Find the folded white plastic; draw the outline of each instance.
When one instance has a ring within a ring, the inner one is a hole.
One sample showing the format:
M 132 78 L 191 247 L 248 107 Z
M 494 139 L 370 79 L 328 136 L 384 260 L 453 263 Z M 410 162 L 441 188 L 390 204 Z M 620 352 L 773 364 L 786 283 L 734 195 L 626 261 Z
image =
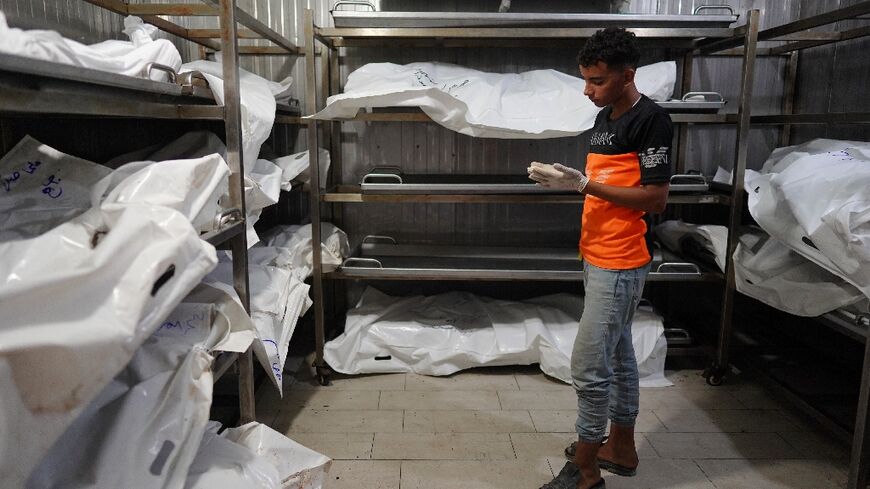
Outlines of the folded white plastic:
M 251 168 L 256 162 L 262 145 L 271 133 L 275 118 L 276 106 L 275 94 L 285 89 L 280 84 L 272 82 L 240 68 L 239 86 L 241 110 L 242 153 L 245 166 Z M 221 63 L 201 60 L 183 64 L 178 72 L 200 71 L 208 82 L 215 98 L 219 104 L 225 104 L 225 96 L 222 67 Z
M 213 378 L 211 372 L 212 352 L 218 350 L 245 351 L 253 338 L 253 326 L 243 309 L 228 296 L 216 289 L 200 284 L 163 322 L 154 334 L 141 346 L 125 369 L 103 390 L 54 445 L 31 476 L 27 486 L 33 488 L 84 486 L 109 489 L 128 487 L 161 489 L 182 487 L 203 435 L 211 406 Z
M 858 303 L 865 298 L 862 292 L 844 280 L 792 250 L 780 241 L 757 228 L 748 228 L 742 230 L 734 256 L 736 287 L 738 291 L 778 309 L 800 316 L 817 316 L 850 305 Z
M 288 191 L 292 190 L 292 182 L 296 181 L 308 184 L 310 180 L 309 166 L 310 166 L 308 150 L 302 152 L 278 158 L 272 162 L 282 169 L 281 186 L 282 189 Z M 330 165 L 330 154 L 326 149 L 318 148 L 318 162 L 320 169 L 320 177 L 321 187 L 325 189 L 326 179 Z
M 348 312 L 344 333 L 325 345 L 324 358 L 334 370 L 347 374 L 406 372 L 440 376 L 479 366 L 522 365 L 538 363 L 545 374 L 567 382 L 571 382 L 570 359 L 582 309 L 582 298 L 567 294 L 557 294 L 519 302 L 490 299 L 463 292 L 451 292 L 432 296 L 392 297 L 368 286 L 356 307 Z M 632 329 L 633 342 L 642 379 L 641 385 L 650 387 L 671 385 L 663 375 L 667 347 L 662 319 L 647 307 L 637 309 Z
M 91 187 L 112 172 L 109 168 L 62 153 L 26 135 L 22 140 L 0 160 L 0 242 L 35 237 L 79 215 L 91 207 L 90 196 Z
M 262 424 L 254 422 L 239 427 L 225 430 L 221 435 L 216 435 L 219 425 L 212 422 L 204 435 L 200 450 L 192 466 L 185 485 L 185 489 L 234 489 L 241 488 L 274 489 L 321 489 L 332 461 L 327 457 L 303 446 Z
M 724 272 L 726 260 L 728 232 L 727 227 L 718 225 L 696 225 L 677 220 L 668 220 L 655 226 L 654 231 L 659 240 L 669 249 L 677 253 L 696 252 L 710 256 L 719 268 Z
M 760 173 L 747 170 L 745 179 L 751 214 L 763 229 L 792 249 L 858 288 L 865 296 L 870 297 L 870 143 L 864 142 L 817 139 L 801 145 L 775 149 Z
M 573 136 L 590 129 L 599 110 L 583 93 L 585 85 L 582 79 L 553 70 L 539 70 L 515 74 L 488 73 L 445 63 L 418 62 L 405 65 L 386 63 L 370 63 L 352 72 L 348 77 L 344 93 L 329 97 L 325 108 L 311 117 L 324 120 L 353 118 L 360 109 L 376 107 L 419 107 L 437 123 L 447 128 L 473 137 L 537 139 Z M 635 80 L 640 91 L 655 100 L 662 101 L 671 98 L 676 77 L 676 63 L 669 61 L 638 68 Z
M 251 317 L 257 332 L 257 340 L 253 345 L 254 352 L 262 366 L 269 374 L 278 391 L 282 394 L 283 384 L 283 369 L 287 356 L 288 347 L 299 317 L 307 311 L 311 304 L 308 294 L 309 286 L 298 279 L 288 270 L 271 266 L 260 265 L 254 262 L 249 262 L 249 289 Z M 226 291 L 232 288 L 232 262 L 222 261 L 205 280 L 205 282 Z
M 130 37 L 131 42 L 111 40 L 91 45 L 85 45 L 70 39 L 65 38 L 55 31 L 43 30 L 23 30 L 9 27 L 4 14 L 0 11 L 0 52 L 5 52 L 10 54 L 99 70 L 124 75 L 163 81 L 168 80 L 168 75 L 161 71 L 146 72 L 146 65 L 153 62 L 167 66 L 177 71 L 181 66 L 181 56 L 171 41 L 164 39 L 152 39 L 153 34 L 157 31 L 156 27 L 143 23 L 139 17 L 126 17 L 124 21 L 125 28 L 124 33 Z
M 313 270 L 312 231 L 311 223 L 302 226 L 296 225 L 277 227 L 269 230 L 264 237 L 265 247 L 275 250 L 259 251 L 265 255 L 273 255 L 271 265 L 290 270 L 301 281 L 311 276 Z M 321 260 L 323 272 L 327 273 L 336 269 L 350 253 L 350 248 L 347 236 L 342 230 L 328 222 L 321 222 L 321 241 L 322 247 Z
M 217 261 L 214 247 L 201 240 L 185 216 L 169 208 L 144 205 L 108 205 L 90 210 L 36 238 L 0 244 L 0 318 L 0 421 L 0 471 L 9 487 L 21 487 L 26 476 L 68 425 L 129 361 L 133 354 Z
M 156 145 L 115 157 L 107 164 L 112 167 L 123 165 L 129 166 L 131 162 L 144 161 L 160 161 L 201 158 L 216 154 L 226 160 L 226 145 L 214 134 L 207 131 L 191 131 L 165 145 Z M 258 159 L 252 164 L 246 164 L 244 181 L 247 216 L 246 224 L 249 248 L 260 240 L 253 226 L 258 220 L 262 209 L 277 202 L 280 194 L 282 177 L 280 168 L 266 160 Z M 121 167 L 121 171 L 126 167 Z
M 160 162 L 146 161 L 129 163 L 116 170 L 95 185 L 91 192 L 92 205 L 97 206 L 102 202 L 122 204 L 137 203 L 144 203 L 172 208 L 188 217 L 195 229 L 201 232 L 207 232 L 218 227 L 216 218 L 225 210 L 225 203 L 228 199 L 228 184 L 229 168 L 221 156 L 217 154 L 212 154 L 200 158 L 164 161 Z

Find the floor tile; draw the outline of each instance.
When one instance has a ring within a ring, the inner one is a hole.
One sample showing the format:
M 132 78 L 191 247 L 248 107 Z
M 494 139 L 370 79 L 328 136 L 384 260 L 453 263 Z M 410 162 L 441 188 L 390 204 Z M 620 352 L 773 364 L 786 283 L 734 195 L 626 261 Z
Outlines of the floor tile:
M 499 398 L 495 391 L 382 391 L 380 399 L 380 409 L 425 410 L 500 410 Z
M 528 411 L 476 410 L 431 410 L 411 411 L 405 411 L 404 424 L 404 432 L 437 433 L 446 432 L 469 433 L 483 433 L 536 432 Z
M 571 433 L 575 432 L 575 425 L 577 417 L 577 409 L 570 410 L 558 410 L 554 411 L 546 410 L 532 410 L 530 413 L 537 432 L 567 432 Z M 636 422 L 635 431 L 639 433 L 652 432 L 667 431 L 665 427 L 656 415 L 651 411 L 640 411 Z
M 779 435 L 784 438 L 789 444 L 801 453 L 804 457 L 822 459 L 849 459 L 850 455 L 850 446 L 846 443 L 840 441 L 825 433 L 813 431 L 806 431 L 804 432 L 783 432 Z
M 743 409 L 747 407 L 731 395 L 730 391 L 718 390 L 685 390 L 666 388 L 660 389 L 641 389 L 640 398 L 640 409 L 645 410 L 670 409 Z
M 698 464 L 719 489 L 735 489 L 754 488 L 777 489 L 832 489 L 844 487 L 847 475 L 827 461 L 811 460 L 697 460 Z
M 742 432 L 784 432 L 801 431 L 801 427 L 793 423 L 782 411 L 772 410 L 738 410 L 716 409 L 703 410 L 697 409 L 657 409 L 653 411 L 658 418 L 670 432 L 721 432 L 725 433 Z
M 573 390 L 573 387 L 569 384 L 545 375 L 541 371 L 534 372 L 520 373 L 515 374 L 516 380 L 520 390 L 540 391 L 541 390 Z
M 576 440 L 576 435 L 568 433 L 511 433 L 510 436 L 516 455 L 518 459 L 530 459 L 537 460 L 543 458 L 557 458 L 564 455 L 564 449 L 572 442 Z M 639 458 L 643 459 L 659 457 L 656 452 L 651 446 L 643 434 L 638 434 L 634 437 Z M 557 471 L 561 466 L 552 468 Z
M 399 410 L 311 410 L 299 409 L 280 413 L 274 425 L 277 430 L 286 433 L 369 433 L 402 432 L 403 411 Z
M 338 460 L 333 462 L 330 470 L 327 475 L 327 479 L 323 489 L 400 489 L 401 461 L 344 461 Z
M 341 374 L 334 374 L 330 379 L 330 385 L 326 386 L 321 386 L 317 381 L 317 379 L 309 377 L 296 379 L 290 388 L 300 390 L 309 390 L 313 389 L 334 390 L 404 390 L 405 386 L 405 374 L 395 374 L 363 375 L 353 376 Z
M 514 374 L 492 370 L 476 369 L 472 371 L 460 372 L 454 375 L 441 377 L 407 374 L 405 389 L 410 391 L 419 390 L 425 391 L 436 390 L 452 390 L 456 391 L 467 390 L 518 390 Z
M 402 462 L 401 488 L 406 489 L 521 489 L 537 488 L 552 479 L 552 474 L 545 460 L 536 463 L 514 460 L 502 461 L 406 461 Z
M 694 459 L 741 458 L 751 459 L 760 458 L 800 458 L 801 454 L 776 433 L 648 433 L 644 435 L 649 439 L 652 446 L 661 458 Z
M 577 398 L 573 390 L 567 390 L 565 391 L 548 391 L 543 393 L 538 391 L 499 391 L 498 394 L 501 404 L 501 409 L 510 410 L 569 410 L 577 408 Z
M 733 396 L 746 408 L 753 409 L 789 409 L 789 406 L 782 400 L 761 386 L 757 385 L 748 385 L 731 391 Z
M 375 433 L 372 455 L 373 459 L 434 460 L 509 460 L 515 458 L 509 435 L 504 433 Z
M 374 437 L 374 433 L 291 433 L 288 437 L 306 447 L 316 451 L 336 460 L 370 459 Z
M 285 394 L 282 403 L 282 408 L 299 408 L 325 410 L 359 410 L 378 409 L 380 391 L 346 391 L 318 389 L 316 390 L 294 390 Z
M 608 489 L 715 489 L 716 487 L 693 460 L 665 459 L 640 460 L 636 476 L 627 478 L 604 472 L 606 483 Z

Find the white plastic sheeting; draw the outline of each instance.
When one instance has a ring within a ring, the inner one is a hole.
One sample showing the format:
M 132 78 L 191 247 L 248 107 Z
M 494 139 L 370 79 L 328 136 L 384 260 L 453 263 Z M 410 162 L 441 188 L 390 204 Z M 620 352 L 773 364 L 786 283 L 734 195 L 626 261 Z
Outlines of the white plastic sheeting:
M 216 217 L 220 215 L 223 209 L 222 201 L 227 200 L 229 168 L 221 156 L 217 154 L 211 154 L 200 158 L 157 162 L 147 161 L 130 163 L 121 167 L 95 185 L 91 192 L 92 202 L 95 207 L 102 202 L 119 204 L 144 203 L 172 208 L 187 216 L 194 228 L 201 232 L 206 232 L 217 228 Z
M 721 270 L 724 271 L 726 263 L 728 231 L 727 227 L 718 225 L 697 225 L 674 220 L 669 220 L 656 225 L 654 229 L 656 235 L 667 248 L 678 253 L 694 250 L 702 251 L 709 254 Z
M 35 237 L 91 208 L 90 195 L 91 188 L 99 181 L 111 173 L 110 169 L 94 163 L 62 153 L 26 135 L 21 141 L 0 160 L 0 242 Z
M 245 70 L 239 68 L 239 74 L 241 114 L 241 126 L 244 163 L 246 167 L 253 167 L 257 159 L 262 145 L 268 137 L 274 124 L 276 110 L 277 106 L 275 96 L 279 95 L 287 89 L 286 85 L 268 80 Z M 197 71 L 201 72 L 208 82 L 215 98 L 219 104 L 225 104 L 225 96 L 222 67 L 221 63 L 212 61 L 198 60 L 182 65 L 179 72 Z
M 274 228 L 268 231 L 264 240 L 266 247 L 276 249 L 272 250 L 259 251 L 264 255 L 272 255 L 271 264 L 283 268 L 289 269 L 298 279 L 304 280 L 311 275 L 313 270 L 312 229 L 311 224 L 301 225 L 294 225 Z M 350 249 L 347 235 L 339 228 L 328 222 L 321 222 L 321 239 L 322 249 L 321 260 L 323 273 L 327 273 L 335 270 L 350 253 Z
M 844 280 L 792 250 L 780 241 L 759 229 L 749 228 L 741 233 L 734 257 L 736 286 L 738 291 L 778 309 L 800 316 L 817 316 L 861 301 L 865 298 L 862 292 Z
M 352 119 L 360 109 L 378 107 L 419 107 L 434 121 L 451 130 L 474 137 L 537 139 L 573 136 L 592 128 L 599 109 L 583 94 L 584 80 L 553 70 L 539 70 L 515 74 L 488 73 L 445 63 L 418 62 L 405 65 L 386 63 L 370 63 L 356 70 L 348 76 L 344 93 L 329 97 L 325 108 L 312 117 L 318 119 Z M 635 80 L 639 90 L 654 100 L 663 101 L 672 97 L 676 75 L 676 63 L 669 61 L 638 68 Z
M 165 145 L 156 145 L 116 157 L 109 161 L 108 165 L 114 167 L 144 160 L 151 161 L 159 161 L 200 158 L 215 154 L 220 155 L 225 161 L 226 155 L 226 145 L 214 134 L 207 131 L 191 131 Z M 245 169 L 246 174 L 244 179 L 247 217 L 246 223 L 249 248 L 260 240 L 254 229 L 254 224 L 258 221 L 262 209 L 277 202 L 281 188 L 281 169 L 267 160 L 258 159 L 251 165 L 246 164 Z
M 201 284 L 165 319 L 157 330 L 138 350 L 124 371 L 114 378 L 53 446 L 27 483 L 28 488 L 89 487 L 112 489 L 123 487 L 166 489 L 183 487 L 190 466 L 197 452 L 208 418 L 212 397 L 211 352 L 215 350 L 244 352 L 253 338 L 253 327 L 243 308 L 222 292 Z
M 137 348 L 161 326 L 163 320 L 217 262 L 214 247 L 201 240 L 184 215 L 166 207 L 116 204 L 93 209 L 35 238 L 0 244 L 0 318 L 0 421 L 0 471 L 9 487 L 21 487 L 26 477 L 65 429 L 130 360 Z
M 177 71 L 181 66 L 181 56 L 173 44 L 167 39 L 152 39 L 153 34 L 157 31 L 156 27 L 143 23 L 139 17 L 126 17 L 124 21 L 126 34 L 130 37 L 131 42 L 111 40 L 91 45 L 85 45 L 70 39 L 65 38 L 55 31 L 43 30 L 23 30 L 9 27 L 4 14 L 0 11 L 0 51 L 10 54 L 110 72 L 123 75 L 145 78 L 150 76 L 144 71 L 147 64 L 153 62 L 168 66 Z M 150 78 L 159 81 L 165 81 L 169 78 L 166 73 L 154 70 Z
M 275 489 L 321 489 L 332 460 L 301 445 L 260 423 L 252 422 L 237 428 L 231 428 L 218 435 L 218 425 L 213 423 L 205 433 L 199 452 L 191 468 L 185 489 L 236 489 L 240 488 Z
M 282 189 L 288 191 L 292 190 L 292 183 L 296 181 L 308 184 L 310 180 L 309 167 L 309 153 L 307 150 L 302 152 L 278 158 L 272 162 L 282 169 L 281 186 Z M 320 169 L 320 177 L 321 187 L 325 189 L 326 179 L 330 165 L 330 154 L 326 149 L 318 148 L 318 162 Z
M 257 332 L 257 339 L 253 346 L 254 352 L 262 366 L 269 374 L 277 389 L 282 393 L 283 367 L 286 360 L 288 347 L 299 317 L 307 311 L 311 304 L 308 294 L 309 286 L 303 283 L 288 270 L 272 266 L 261 265 L 249 260 L 249 289 L 251 317 Z M 226 291 L 232 290 L 232 262 L 221 262 L 207 278 L 205 282 Z
M 565 382 L 571 382 L 570 359 L 582 309 L 582 298 L 566 294 L 557 294 L 519 302 L 504 301 L 475 296 L 464 292 L 451 292 L 433 296 L 391 297 L 369 286 L 355 308 L 348 311 L 344 333 L 325 345 L 324 358 L 334 370 L 347 374 L 406 372 L 442 376 L 473 367 L 540 363 L 541 371 Z M 671 385 L 663 375 L 667 347 L 662 320 L 650 309 L 642 306 L 636 313 L 632 329 L 633 343 L 637 357 L 642 386 L 650 387 Z
M 870 298 L 870 143 L 864 142 L 817 139 L 801 145 L 775 149 L 760 172 L 747 171 L 745 180 L 751 214 L 763 229 L 798 253 L 852 284 Z

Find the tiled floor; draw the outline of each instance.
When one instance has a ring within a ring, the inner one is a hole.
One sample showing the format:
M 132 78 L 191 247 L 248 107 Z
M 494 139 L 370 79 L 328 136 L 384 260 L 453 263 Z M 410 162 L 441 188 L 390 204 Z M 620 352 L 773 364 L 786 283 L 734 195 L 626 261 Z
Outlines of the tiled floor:
M 572 441 L 576 401 L 572 387 L 547 379 L 534 366 L 478 369 L 443 378 L 401 374 L 334 378 L 331 387 L 321 387 L 309 379 L 286 379 L 283 400 L 268 385 L 261 388 L 258 398 L 258 418 L 299 442 L 335 459 L 325 489 L 536 489 L 553 477 L 564 464 L 563 448 Z M 820 489 L 844 487 L 849 448 L 815 429 L 810 422 L 750 381 L 738 379 L 722 387 L 708 387 L 698 371 L 668 372 L 675 387 L 641 390 L 641 411 L 637 425 L 637 444 L 641 462 L 636 478 L 623 478 L 606 474 L 608 488 L 684 489 L 705 488 L 797 488 Z

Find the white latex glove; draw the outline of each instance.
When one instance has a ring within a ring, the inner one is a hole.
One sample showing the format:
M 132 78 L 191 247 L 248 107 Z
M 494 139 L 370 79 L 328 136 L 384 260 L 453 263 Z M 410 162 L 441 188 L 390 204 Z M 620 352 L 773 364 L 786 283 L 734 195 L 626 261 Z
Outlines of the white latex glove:
M 536 162 L 532 162 L 528 168 L 529 178 L 537 182 L 537 184 L 547 188 L 570 190 L 582 193 L 588 183 L 589 179 L 579 170 L 562 165 L 557 163 L 553 165 Z

